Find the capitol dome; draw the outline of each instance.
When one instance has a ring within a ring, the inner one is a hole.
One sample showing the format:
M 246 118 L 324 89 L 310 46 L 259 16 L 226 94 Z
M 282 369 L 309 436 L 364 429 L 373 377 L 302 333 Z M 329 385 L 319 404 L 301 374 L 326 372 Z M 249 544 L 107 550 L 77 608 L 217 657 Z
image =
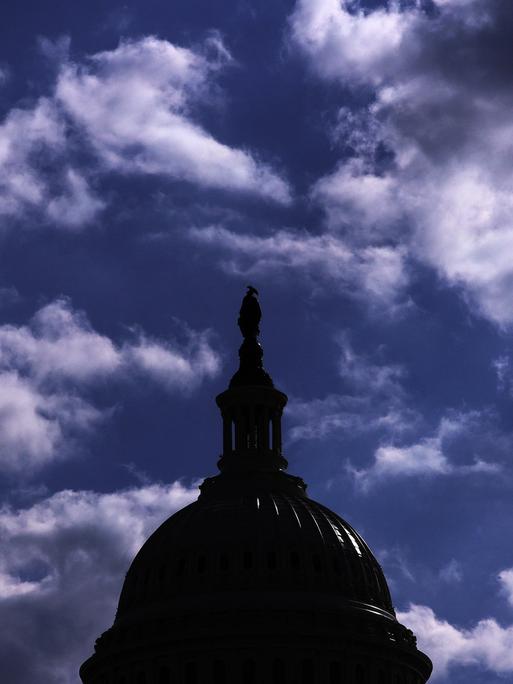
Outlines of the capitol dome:
M 216 398 L 223 418 L 223 452 L 218 464 L 221 474 L 204 480 L 198 500 L 171 516 L 146 541 L 127 572 L 113 626 L 97 640 L 94 655 L 83 664 L 80 674 L 86 684 L 425 684 L 431 672 L 431 660 L 417 649 L 415 636 L 396 619 L 385 577 L 375 557 L 358 533 L 338 515 L 308 497 L 303 479 L 285 473 L 288 464 L 281 452 L 281 414 L 288 398 L 274 387 L 271 378 L 262 368 L 262 351 L 257 339 L 260 311 L 253 288 L 245 297 L 238 322 L 245 339 L 240 351 L 240 367 L 227 390 Z
M 326 595 L 332 603 L 335 596 L 339 606 L 362 604 L 362 608 L 375 611 L 392 620 L 394 614 L 386 582 L 380 567 L 366 544 L 353 528 L 330 510 L 308 498 L 296 483 L 278 477 L 275 482 L 237 482 L 232 479 L 227 483 L 207 482 L 199 499 L 169 518 L 145 543 L 130 567 L 121 594 L 116 623 L 131 622 L 142 611 L 167 611 L 177 597 L 187 599 L 198 594 L 230 592 L 269 592 L 274 602 L 276 592 L 289 595 L 299 591 L 307 594 Z

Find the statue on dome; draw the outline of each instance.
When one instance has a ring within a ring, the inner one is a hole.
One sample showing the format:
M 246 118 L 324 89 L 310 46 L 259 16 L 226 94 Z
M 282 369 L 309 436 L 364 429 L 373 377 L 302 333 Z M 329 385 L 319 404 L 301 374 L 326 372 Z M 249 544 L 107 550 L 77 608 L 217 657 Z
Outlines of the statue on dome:
M 238 325 L 241 331 L 242 335 L 245 339 L 258 337 L 260 332 L 259 325 L 262 315 L 260 306 L 258 300 L 258 292 L 254 286 L 248 285 L 246 294 L 243 299 L 238 320 Z
M 264 386 L 273 387 L 272 379 L 264 369 L 262 363 L 263 351 L 258 339 L 260 332 L 259 325 L 262 315 L 258 299 L 258 290 L 249 284 L 246 293 L 243 299 L 238 318 L 238 325 L 244 339 L 239 350 L 240 368 L 231 379 L 230 387 L 243 386 Z

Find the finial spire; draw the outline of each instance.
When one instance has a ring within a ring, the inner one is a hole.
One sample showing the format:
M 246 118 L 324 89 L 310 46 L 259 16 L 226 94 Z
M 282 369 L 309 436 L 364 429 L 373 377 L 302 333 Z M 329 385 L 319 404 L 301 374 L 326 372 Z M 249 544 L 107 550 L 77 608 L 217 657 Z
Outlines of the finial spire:
M 230 382 L 229 389 L 217 396 L 216 401 L 221 411 L 223 422 L 223 454 L 218 464 L 221 471 L 252 472 L 256 471 L 277 472 L 287 469 L 287 461 L 282 455 L 281 420 L 283 409 L 287 401 L 286 395 L 274 388 L 272 379 L 264 369 L 262 363 L 263 351 L 258 340 L 260 332 L 259 326 L 262 314 L 257 296 L 259 291 L 249 284 L 239 312 L 238 325 L 244 338 L 239 350 L 240 365 Z
M 240 366 L 230 382 L 230 387 L 249 386 L 264 386 L 273 387 L 273 382 L 268 373 L 264 370 L 262 362 L 263 351 L 258 339 L 260 332 L 259 326 L 262 314 L 258 298 L 258 290 L 249 284 L 239 312 L 238 325 L 244 339 L 239 351 Z

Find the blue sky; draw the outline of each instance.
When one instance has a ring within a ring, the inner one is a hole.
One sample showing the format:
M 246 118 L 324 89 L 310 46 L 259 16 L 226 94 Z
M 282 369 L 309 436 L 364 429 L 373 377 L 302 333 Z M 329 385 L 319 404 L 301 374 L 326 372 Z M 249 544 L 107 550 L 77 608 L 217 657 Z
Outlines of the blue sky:
M 363 534 L 385 569 L 399 616 L 435 663 L 433 681 L 472 684 L 506 682 L 513 672 L 513 573 L 512 534 L 513 362 L 510 338 L 513 324 L 513 69 L 513 6 L 501 0 L 366 1 L 342 0 L 129 2 L 41 3 L 22 0 L 2 10 L 0 33 L 0 537 L 1 660 L 10 684 L 71 684 L 98 635 L 111 624 L 124 572 L 145 538 L 170 513 L 196 497 L 198 481 L 215 473 L 220 447 L 220 424 L 214 400 L 235 370 L 239 340 L 236 317 L 247 282 L 259 288 L 263 311 L 262 334 L 266 367 L 290 400 L 284 421 L 289 471 L 305 477 L 311 496 L 336 510 Z

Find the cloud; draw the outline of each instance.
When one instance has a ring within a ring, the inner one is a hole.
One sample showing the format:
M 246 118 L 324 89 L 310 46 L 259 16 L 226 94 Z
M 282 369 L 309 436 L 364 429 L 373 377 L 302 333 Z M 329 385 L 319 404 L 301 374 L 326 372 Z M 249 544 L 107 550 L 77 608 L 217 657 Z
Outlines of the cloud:
M 226 191 L 251 194 L 280 203 L 288 203 L 292 197 L 287 182 L 273 169 L 248 150 L 230 146 L 217 140 L 197 121 L 199 107 L 215 104 L 214 83 L 216 73 L 232 61 L 220 38 L 212 34 L 196 52 L 150 36 L 137 41 L 123 42 L 115 49 L 94 54 L 83 63 L 72 63 L 68 57 L 69 40 L 40 40 L 40 49 L 45 58 L 55 63 L 57 75 L 53 92 L 37 100 L 31 107 L 10 109 L 0 127 L 0 217 L 13 218 L 32 216 L 45 225 L 77 230 L 94 222 L 107 204 L 95 189 L 107 173 L 160 176 Z
M 201 229 L 194 228 L 189 231 L 189 237 L 196 242 L 231 255 L 232 259 L 224 258 L 223 265 L 227 271 L 248 275 L 273 273 L 279 275 L 288 270 L 300 272 L 302 279 L 306 276 L 317 282 L 333 286 L 351 296 L 364 299 L 374 304 L 394 307 L 407 282 L 404 266 L 404 254 L 402 250 L 386 246 L 370 246 L 356 250 L 337 237 L 329 234 L 317 235 L 281 230 L 264 237 L 233 232 L 221 226 L 209 226 Z
M 312 66 L 319 74 L 326 78 L 343 78 L 353 83 L 370 83 L 374 85 L 380 85 L 387 74 L 393 73 L 396 69 L 404 36 L 410 31 L 416 19 L 416 12 L 410 10 L 402 12 L 395 5 L 392 9 L 380 8 L 372 12 L 351 11 L 351 3 L 347 0 L 299 0 L 290 19 L 291 40 L 307 55 Z
M 14 372 L 0 371 L 0 469 L 6 471 L 16 471 L 26 475 L 52 461 L 67 456 L 78 435 L 83 436 L 98 425 L 104 414 L 85 400 L 71 392 L 60 391 L 56 392 L 42 390 L 36 384 Z
M 63 154 L 66 143 L 66 135 L 65 126 L 51 98 L 40 98 L 32 110 L 12 109 L 0 126 L 0 216 L 17 216 L 31 209 L 37 209 L 45 214 L 47 204 L 52 195 L 49 175 L 42 172 L 38 165 L 38 159 L 45 157 L 49 162 Z M 77 171 L 67 171 L 75 175 L 77 182 L 80 177 Z
M 449 456 L 451 447 L 458 439 L 463 439 L 470 433 L 474 434 L 485 427 L 486 417 L 477 412 L 457 413 L 442 418 L 433 437 L 425 437 L 416 443 L 403 446 L 388 444 L 378 447 L 374 455 L 374 461 L 369 467 L 360 469 L 348 464 L 348 470 L 354 478 L 356 484 L 364 493 L 377 485 L 386 481 L 404 477 L 462 475 L 469 475 L 477 473 L 495 474 L 501 471 L 501 464 L 484 460 L 479 455 L 479 444 L 475 441 L 474 448 L 477 452 L 472 463 L 456 463 Z
M 292 442 L 303 440 L 322 440 L 331 438 L 338 433 L 343 433 L 355 435 L 374 431 L 387 433 L 401 431 L 405 429 L 406 415 L 400 407 L 388 407 L 374 404 L 371 397 L 330 394 L 326 397 L 306 400 L 292 397 L 287 408 L 287 417 L 293 423 L 288 432 L 288 437 Z
M 0 602 L 3 618 L 10 628 L 0 635 L 0 655 L 4 675 L 11 684 L 24 684 L 37 681 L 43 684 L 67 684 L 78 680 L 78 666 L 92 653 L 95 639 L 113 622 L 117 600 L 124 576 L 131 559 L 148 536 L 166 517 L 196 498 L 197 490 L 176 482 L 169 485 L 155 484 L 109 493 L 63 490 L 24 509 L 14 509 L 5 505 L 0 511 Z
M 93 381 L 117 371 L 122 362 L 119 351 L 109 338 L 94 331 L 85 314 L 73 310 L 69 301 L 62 297 L 40 308 L 27 325 L 16 326 L 7 324 L 0 326 L 0 351 L 1 365 L 8 369 L 16 369 L 39 382 L 51 380 L 55 383 L 64 380 L 82 382 Z
M 364 243 L 389 237 L 391 232 L 390 226 L 402 218 L 402 213 L 397 185 L 392 178 L 368 172 L 363 164 L 358 160 L 352 159 L 338 167 L 334 173 L 320 179 L 315 185 L 312 191 L 313 200 L 322 205 L 326 213 L 328 226 L 337 233 L 342 225 L 346 226 L 352 240 L 358 243 Z
M 473 310 L 500 325 L 513 324 L 513 309 L 510 296 L 513 268 L 508 256 L 513 246 L 512 208 L 512 123 L 510 114 L 513 101 L 511 71 L 504 66 L 511 60 L 510 34 L 513 23 L 513 7 L 495 0 L 440 1 L 436 12 L 423 11 L 419 4 L 401 9 L 399 2 L 367 12 L 353 9 L 352 3 L 333 0 L 299 0 L 290 19 L 291 43 L 304 54 L 315 73 L 321 78 L 369 89 L 370 102 L 349 120 L 361 131 L 349 140 L 341 136 L 342 130 L 338 124 L 339 140 L 349 143 L 335 171 L 317 181 L 312 196 L 325 208 L 330 228 L 375 245 L 387 238 L 420 261 L 431 266 L 448 285 L 458 287 Z M 347 107 L 341 109 L 342 117 L 347 116 Z
M 456 559 L 451 559 L 451 561 L 439 570 L 439 578 L 443 581 L 449 584 L 460 583 L 463 577 L 463 573 L 461 565 Z
M 0 126 L 0 217 L 21 217 L 33 211 L 46 221 L 75 228 L 92 221 L 104 206 L 104 202 L 94 195 L 86 175 L 75 166 L 69 150 L 69 132 L 67 124 L 53 97 L 40 97 L 32 108 L 23 109 L 17 108 L 11 109 Z
M 208 333 L 196 333 L 188 331 L 189 341 L 186 347 L 181 349 L 175 349 L 171 345 L 139 335 L 138 340 L 132 344 L 124 344 L 121 350 L 125 367 L 136 371 L 149 377 L 169 391 L 179 390 L 186 393 L 194 389 L 205 380 L 217 376 L 221 367 L 220 357 L 210 345 Z
M 10 77 L 10 71 L 8 67 L 4 64 L 0 64 L 0 88 L 4 85 L 9 81 Z
M 95 218 L 106 206 L 105 202 L 93 194 L 85 178 L 73 169 L 68 169 L 64 177 L 63 190 L 62 194 L 50 200 L 46 209 L 48 218 L 56 224 L 65 226 L 69 228 L 79 228 L 92 222 Z
M 357 391 L 365 391 L 374 395 L 383 394 L 396 397 L 403 397 L 404 391 L 400 383 L 406 372 L 402 366 L 396 365 L 376 364 L 370 359 L 355 352 L 349 340 L 347 333 L 341 333 L 338 338 L 338 342 L 340 353 L 338 366 L 340 375 L 350 387 Z
M 513 607 L 513 568 L 503 570 L 499 573 L 498 577 L 501 584 L 502 593 L 506 596 L 509 604 Z
M 495 372 L 497 383 L 497 389 L 502 392 L 505 391 L 511 393 L 512 389 L 512 383 L 511 360 L 508 355 L 501 355 L 492 361 L 492 367 Z
M 357 433 L 379 432 L 387 434 L 400 434 L 413 429 L 419 420 L 415 412 L 407 407 L 406 394 L 401 382 L 406 374 L 402 366 L 378 363 L 373 359 L 355 352 L 346 333 L 338 335 L 339 354 L 338 369 L 344 392 L 329 395 L 321 399 L 302 400 L 298 398 L 291 398 L 287 408 L 287 416 L 294 422 L 289 432 L 289 437 L 292 441 L 329 438 L 338 432 Z
M 136 371 L 150 376 L 157 382 L 169 389 L 186 390 L 188 386 L 194 387 L 205 378 L 213 377 L 220 371 L 220 358 L 208 343 L 208 332 L 199 333 L 185 329 L 187 341 L 185 345 L 173 347 L 170 343 L 152 339 L 140 331 L 135 331 L 133 339 L 117 344 L 108 337 L 94 330 L 84 312 L 75 311 L 68 299 L 60 298 L 44 306 L 36 312 L 28 325 L 16 326 L 5 324 L 0 327 L 0 349 L 1 365 L 8 369 L 17 369 L 41 384 L 48 383 L 54 386 L 65 381 L 80 384 L 102 381 L 117 374 L 122 376 Z
M 513 626 L 502 627 L 495 619 L 489 618 L 481 620 L 472 628 L 466 629 L 455 626 L 445 620 L 438 618 L 430 607 L 412 604 L 406 611 L 396 613 L 398 620 L 412 629 L 418 638 L 419 648 L 428 654 L 434 663 L 433 679 L 445 676 L 450 667 L 477 666 L 498 674 L 513 673 Z
M 68 64 L 62 70 L 57 80 L 56 99 L 82 130 L 107 169 L 124 173 L 158 174 L 212 188 L 251 193 L 280 202 L 289 202 L 290 193 L 286 182 L 247 151 L 230 147 L 218 141 L 193 119 L 194 104 L 211 100 L 211 82 L 212 74 L 231 59 L 219 39 L 209 41 L 209 48 L 215 47 L 215 58 L 210 60 L 202 54 L 153 37 L 147 37 L 138 41 L 122 42 L 117 49 L 94 54 L 87 65 Z
M 127 382 L 141 377 L 148 378 L 168 392 L 190 393 L 206 379 L 214 377 L 220 371 L 220 358 L 210 345 L 208 332 L 185 331 L 186 341 L 180 345 L 154 339 L 139 331 L 135 332 L 131 339 L 118 343 L 94 330 L 84 313 L 75 311 L 67 299 L 59 299 L 39 309 L 27 325 L 16 326 L 5 324 L 0 326 L 0 469 L 28 473 L 55 459 L 69 456 L 74 436 L 90 431 L 110 410 L 96 408 L 88 397 L 88 390 L 107 381 Z

